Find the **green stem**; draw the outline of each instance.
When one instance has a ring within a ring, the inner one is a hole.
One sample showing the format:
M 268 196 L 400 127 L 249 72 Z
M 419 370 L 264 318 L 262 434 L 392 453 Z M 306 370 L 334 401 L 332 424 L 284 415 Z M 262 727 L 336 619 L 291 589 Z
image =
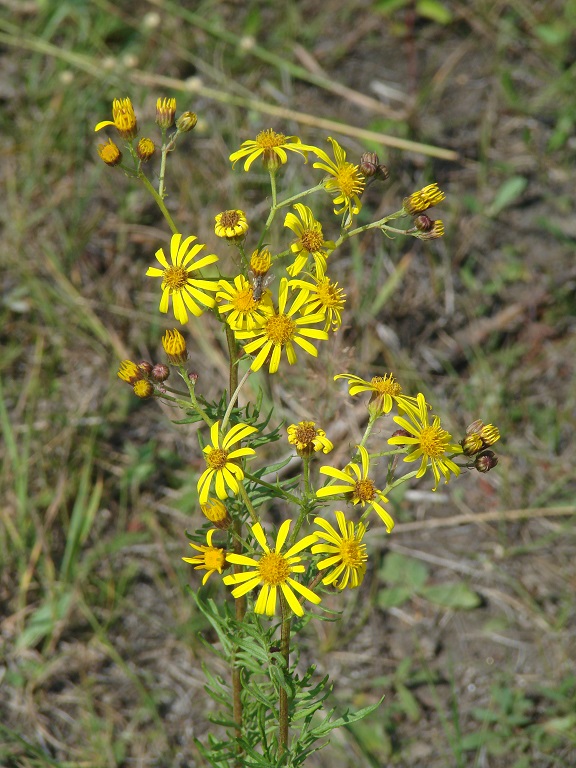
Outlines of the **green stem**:
M 233 656 L 232 663 L 233 712 L 233 718 L 236 724 L 236 737 L 238 741 L 242 735 L 243 717 L 243 709 L 241 695 L 242 688 L 241 677 L 241 670 L 235 663 L 235 659 Z M 238 519 L 234 523 L 234 554 L 242 554 L 243 549 L 242 538 L 242 523 Z M 246 611 L 247 604 L 245 595 L 235 599 L 235 614 L 236 622 L 240 624 L 243 621 Z M 243 763 L 242 758 L 242 749 L 238 744 L 235 764 L 235 768 L 242 768 Z M 238 564 L 234 564 L 233 569 L 235 574 L 242 572 L 242 566 Z
M 284 687 L 280 687 L 279 694 L 279 757 L 281 757 L 288 748 L 288 729 L 289 725 L 288 698 L 287 692 Z M 282 592 L 280 592 L 280 603 L 282 616 L 281 635 L 281 644 L 280 649 L 285 662 L 285 671 L 287 676 L 289 672 L 290 623 L 291 617 L 291 612 L 286 600 Z
M 265 488 L 267 488 L 272 491 L 277 495 L 279 490 L 281 490 L 282 496 L 284 499 L 300 506 L 302 502 L 300 498 L 261 479 L 245 471 L 245 477 L 254 482 Z
M 249 367 L 242 379 L 237 386 L 232 395 L 226 411 L 222 421 L 221 429 L 224 430 L 226 426 L 230 416 L 230 414 L 236 402 L 240 392 L 246 381 L 253 371 Z M 235 367 L 237 371 L 237 366 L 235 366 Z
M 166 145 L 166 128 L 162 128 L 162 139 L 161 162 L 160 170 L 159 174 L 158 193 L 159 197 L 163 200 L 166 195 L 164 187 L 165 174 L 167 155 L 170 145 Z
M 211 427 L 213 423 L 204 410 L 199 404 L 195 394 L 195 385 L 189 378 L 186 368 L 183 365 L 178 367 L 182 378 L 186 384 L 189 392 L 190 399 L 194 409 L 208 426 Z
M 351 238 L 369 230 L 378 228 L 380 229 L 385 228 L 391 231 L 404 234 L 404 230 L 399 230 L 391 228 L 385 226 L 387 222 L 407 215 L 403 209 L 399 210 L 375 222 L 359 227 L 348 232 L 344 232 L 338 239 L 335 244 L 335 248 L 337 248 L 345 241 Z
M 239 494 L 247 508 L 251 517 L 253 524 L 259 523 L 259 518 L 244 487 L 243 482 L 239 482 Z M 249 475 L 245 472 L 245 476 L 249 477 Z
M 143 172 L 140 172 L 139 177 L 144 185 L 153 197 L 164 216 L 173 234 L 178 234 L 179 230 L 167 209 L 162 198 Z

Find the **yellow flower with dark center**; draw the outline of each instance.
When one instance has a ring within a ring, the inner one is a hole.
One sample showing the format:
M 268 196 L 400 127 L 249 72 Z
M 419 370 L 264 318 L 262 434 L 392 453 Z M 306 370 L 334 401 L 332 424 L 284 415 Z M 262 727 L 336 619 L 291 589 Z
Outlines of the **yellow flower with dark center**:
M 310 255 L 314 260 L 316 277 L 322 277 L 326 269 L 327 252 L 335 248 L 334 242 L 324 240 L 322 225 L 315 218 L 310 208 L 298 202 L 294 207 L 297 211 L 300 218 L 291 212 L 285 216 L 284 226 L 290 228 L 296 235 L 298 239 L 291 246 L 291 250 L 296 256 L 295 261 L 285 269 L 293 277 L 303 270 Z
M 256 613 L 271 616 L 275 614 L 276 605 L 279 589 L 293 612 L 300 617 L 305 614 L 295 592 L 316 605 L 321 602 L 321 598 L 308 588 L 294 579 L 291 575 L 305 573 L 305 567 L 301 563 L 302 558 L 297 554 L 318 540 L 315 534 L 308 535 L 288 549 L 285 553 L 281 553 L 289 533 L 291 520 L 286 520 L 279 529 L 274 548 L 268 546 L 263 528 L 259 522 L 250 527 L 264 554 L 258 559 L 239 554 L 229 554 L 226 559 L 232 563 L 246 566 L 252 570 L 225 576 L 223 582 L 229 585 L 238 585 L 232 591 L 233 597 L 238 598 L 261 585 L 261 589 L 254 608 Z
M 317 428 L 314 422 L 310 421 L 302 421 L 297 424 L 290 425 L 287 429 L 289 443 L 296 446 L 296 449 L 299 456 L 304 457 L 310 456 L 315 452 L 321 451 L 326 454 L 333 449 L 333 444 L 328 440 L 324 431 Z
M 436 205 L 445 199 L 445 194 L 439 188 L 437 183 L 432 183 L 408 196 L 403 202 L 403 209 L 408 214 L 414 215 L 422 213 L 432 206 Z
M 318 570 L 334 567 L 322 580 L 323 584 L 328 585 L 332 584 L 339 589 L 356 588 L 362 583 L 366 570 L 367 553 L 365 544 L 361 543 L 367 527 L 361 522 L 356 525 L 351 521 L 346 521 L 343 511 L 335 511 L 340 533 L 329 523 L 321 517 L 316 517 L 313 522 L 324 530 L 316 532 L 318 539 L 325 539 L 324 543 L 315 544 L 311 550 L 313 554 L 328 554 L 327 558 L 320 560 L 317 564 Z
M 166 331 L 162 339 L 162 344 L 165 352 L 170 362 L 176 365 L 183 364 L 188 359 L 187 346 L 186 341 L 181 333 L 176 329 Z
M 439 417 L 435 416 L 431 425 L 429 421 L 428 408 L 423 394 L 419 393 L 417 397 L 417 410 L 411 410 L 406 414 L 408 418 L 401 416 L 394 417 L 394 421 L 410 435 L 402 435 L 394 436 L 388 439 L 388 443 L 392 445 L 409 445 L 412 449 L 404 459 L 405 463 L 420 460 L 420 466 L 416 474 L 417 478 L 422 477 L 430 466 L 436 480 L 434 490 L 436 490 L 442 473 L 447 484 L 451 472 L 457 477 L 460 473 L 460 468 L 445 454 L 462 454 L 462 447 L 457 444 L 450 443 L 451 435 L 441 427 Z
M 223 548 L 217 548 L 212 545 L 212 539 L 216 529 L 210 529 L 207 533 L 206 539 L 207 545 L 198 545 L 192 542 L 188 542 L 192 548 L 197 550 L 200 554 L 190 558 L 183 557 L 182 560 L 194 565 L 196 570 L 205 570 L 207 571 L 202 580 L 202 586 L 206 583 L 208 579 L 213 573 L 218 572 L 220 575 L 227 559 L 226 552 Z
M 369 382 L 355 375 L 346 373 L 334 376 L 334 380 L 343 379 L 348 380 L 349 393 L 352 397 L 363 392 L 372 392 L 369 404 L 369 410 L 377 415 L 389 413 L 395 403 L 403 411 L 411 412 L 419 407 L 415 397 L 403 395 L 401 386 L 392 374 L 386 374 L 382 376 L 374 376 Z
M 121 137 L 127 139 L 133 139 L 137 134 L 137 122 L 134 110 L 130 98 L 114 99 L 112 109 L 113 121 L 101 121 L 96 125 L 94 130 L 98 131 L 102 128 L 108 126 L 114 126 L 118 131 Z
M 294 280 L 290 281 L 290 287 L 296 286 L 309 292 L 305 304 L 306 308 L 315 313 L 322 313 L 325 318 L 325 323 L 324 330 L 327 331 L 331 328 L 334 332 L 338 330 L 342 322 L 342 314 L 346 301 L 346 296 L 343 291 L 343 289 L 338 287 L 338 283 L 333 283 L 326 275 L 314 279 L 313 284 L 302 280 Z
M 230 327 L 234 330 L 252 330 L 264 322 L 266 317 L 271 315 L 274 311 L 269 291 L 264 291 L 260 299 L 255 300 L 253 287 L 243 275 L 239 275 L 234 278 L 233 284 L 225 280 L 220 280 L 218 292 L 216 296 L 217 301 L 221 302 L 218 307 L 220 314 L 229 313 L 226 319 Z
M 224 437 L 220 435 L 220 421 L 213 423 L 211 430 L 211 444 L 203 448 L 204 455 L 207 467 L 198 480 L 197 487 L 200 504 L 206 504 L 212 483 L 214 481 L 216 494 L 221 501 L 228 497 L 227 488 L 231 490 L 233 494 L 237 494 L 239 490 L 239 483 L 244 477 L 244 472 L 236 461 L 241 458 L 255 455 L 254 449 L 247 447 L 230 450 L 231 446 L 257 431 L 255 427 L 243 424 L 237 424 L 230 429 Z
M 199 304 L 212 308 L 215 304 L 215 299 L 207 295 L 204 291 L 218 291 L 218 282 L 214 280 L 205 280 L 192 276 L 199 270 L 218 261 L 218 257 L 212 254 L 206 255 L 194 262 L 194 258 L 206 246 L 202 244 L 197 244 L 190 248 L 196 237 L 190 236 L 182 240 L 182 234 L 174 234 L 171 239 L 170 252 L 171 265 L 169 264 L 162 248 L 155 252 L 156 258 L 163 268 L 148 267 L 146 276 L 162 277 L 162 295 L 159 308 L 161 312 L 168 312 L 170 296 L 172 297 L 174 316 L 182 324 L 188 323 L 188 309 L 194 316 L 200 316 L 204 310 Z
M 137 364 L 129 360 L 124 360 L 120 363 L 120 367 L 117 374 L 122 380 L 132 385 L 137 381 L 143 378 L 143 371 Z
M 327 191 L 336 195 L 334 199 L 334 211 L 336 215 L 344 214 L 343 223 L 344 228 L 349 228 L 352 223 L 353 216 L 358 214 L 361 208 L 360 197 L 364 189 L 365 182 L 359 166 L 346 161 L 346 154 L 337 141 L 329 137 L 328 141 L 332 144 L 334 155 L 334 161 L 324 151 L 317 149 L 313 150 L 322 161 L 314 163 L 313 167 L 321 169 L 327 172 L 331 178 L 326 181 L 324 186 Z
M 381 505 L 378 501 L 387 502 L 388 500 L 381 491 L 376 488 L 372 480 L 368 477 L 370 458 L 368 452 L 363 445 L 359 445 L 358 449 L 360 454 L 361 468 L 355 463 L 348 464 L 343 471 L 329 466 L 320 467 L 320 472 L 340 482 L 325 486 L 317 491 L 317 497 L 322 498 L 343 494 L 353 505 L 372 506 L 384 523 L 388 533 L 393 529 L 394 522 L 390 515 Z
M 255 160 L 261 156 L 265 167 L 273 170 L 282 164 L 286 163 L 288 158 L 287 151 L 295 152 L 305 157 L 307 152 L 316 149 L 303 144 L 297 136 L 286 136 L 276 132 L 272 129 L 266 129 L 258 134 L 255 140 L 248 140 L 242 143 L 241 148 L 230 155 L 230 160 L 234 165 L 239 159 L 246 158 L 243 170 L 248 171 Z
M 101 159 L 109 166 L 116 166 L 122 161 L 122 153 L 116 144 L 110 139 L 108 139 L 108 143 L 98 144 L 98 153 Z
M 215 233 L 218 237 L 230 239 L 234 240 L 243 237 L 249 228 L 247 220 L 243 211 L 239 210 L 227 210 L 216 215 L 215 220 Z
M 250 355 L 259 350 L 251 366 L 252 370 L 259 370 L 269 357 L 269 373 L 275 373 L 278 369 L 283 348 L 285 349 L 289 364 L 294 364 L 297 360 L 294 344 L 298 345 L 309 354 L 316 357 L 318 352 L 307 338 L 326 340 L 328 336 L 325 330 L 304 327 L 325 321 L 322 313 L 314 313 L 302 306 L 307 297 L 307 291 L 300 291 L 296 296 L 289 310 L 285 311 L 288 298 L 288 280 L 283 278 L 280 285 L 278 303 L 278 311 L 267 316 L 263 322 L 251 330 L 235 331 L 237 339 L 255 339 L 244 346 L 244 351 Z

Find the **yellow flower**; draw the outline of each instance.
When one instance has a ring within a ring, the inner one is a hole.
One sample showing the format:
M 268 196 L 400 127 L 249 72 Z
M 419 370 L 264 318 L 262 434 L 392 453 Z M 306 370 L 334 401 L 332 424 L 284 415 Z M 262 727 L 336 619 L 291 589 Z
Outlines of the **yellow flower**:
M 383 492 L 377 489 L 372 480 L 368 477 L 369 465 L 369 452 L 360 444 L 358 448 L 361 460 L 361 468 L 355 463 L 348 464 L 343 471 L 329 466 L 320 467 L 320 472 L 341 482 L 335 485 L 328 485 L 318 490 L 316 494 L 318 498 L 323 498 L 345 494 L 354 505 L 359 504 L 372 506 L 383 521 L 389 534 L 394 526 L 394 521 L 388 513 L 377 500 L 384 502 L 388 501 Z
M 223 502 L 214 498 L 209 498 L 208 503 L 200 505 L 202 512 L 209 521 L 219 529 L 226 530 L 230 527 L 232 521 L 227 509 Z
M 218 257 L 212 254 L 201 257 L 198 261 L 194 262 L 194 258 L 206 246 L 202 244 L 197 244 L 190 248 L 195 239 L 193 235 L 182 240 L 182 234 L 174 234 L 171 239 L 170 252 L 171 266 L 168 262 L 162 248 L 155 252 L 156 258 L 163 268 L 149 267 L 145 275 L 162 278 L 162 296 L 159 308 L 161 312 L 168 312 L 169 300 L 172 296 L 174 316 L 182 325 L 188 322 L 187 308 L 194 316 L 200 316 L 204 310 L 198 302 L 211 309 L 215 303 L 214 298 L 207 295 L 204 291 L 218 291 L 218 281 L 199 279 L 193 276 L 194 272 L 218 261 Z
M 331 177 L 324 185 L 327 191 L 336 194 L 334 201 L 334 211 L 336 215 L 344 214 L 343 223 L 344 228 L 349 228 L 352 223 L 353 216 L 358 214 L 361 208 L 360 197 L 364 189 L 364 177 L 358 166 L 346 161 L 346 154 L 337 141 L 329 137 L 328 140 L 332 145 L 335 159 L 333 161 L 323 150 L 313 149 L 322 162 L 313 163 L 313 167 L 326 171 Z
M 327 439 L 324 431 L 317 428 L 314 422 L 310 421 L 302 421 L 297 424 L 290 425 L 287 429 L 289 443 L 295 445 L 298 455 L 302 457 L 307 457 L 320 450 L 327 455 L 333 448 L 331 441 Z
M 174 123 L 176 108 L 176 99 L 174 98 L 165 97 L 164 99 L 158 97 L 156 107 L 156 124 L 162 129 L 169 129 Z
M 244 212 L 240 210 L 227 210 L 216 215 L 215 220 L 215 234 L 219 237 L 233 240 L 242 238 L 248 230 L 248 223 Z
M 394 421 L 403 429 L 408 432 L 409 436 L 399 435 L 388 438 L 388 443 L 394 445 L 405 445 L 412 446 L 413 450 L 404 458 L 405 463 L 420 460 L 420 466 L 416 474 L 418 478 L 423 476 L 430 465 L 432 469 L 436 482 L 433 490 L 436 490 L 442 473 L 447 484 L 451 472 L 457 477 L 460 473 L 460 469 L 446 454 L 462 454 L 462 446 L 450 443 L 451 435 L 441 427 L 439 417 L 433 416 L 433 424 L 429 424 L 428 408 L 423 394 L 419 393 L 417 397 L 417 410 L 412 410 L 407 413 L 408 419 L 401 416 L 394 417 Z
M 226 319 L 230 327 L 234 330 L 252 330 L 264 322 L 265 318 L 273 313 L 273 306 L 269 291 L 264 291 L 261 298 L 257 301 L 254 297 L 253 287 L 243 275 L 239 275 L 234 278 L 234 285 L 225 280 L 220 280 L 218 293 L 215 298 L 222 303 L 218 307 L 221 314 L 230 313 Z
M 142 399 L 147 399 L 153 396 L 154 392 L 154 387 L 150 381 L 142 379 L 135 382 L 133 386 L 133 390 L 135 395 Z
M 156 148 L 152 140 L 143 136 L 139 141 L 136 147 L 136 152 L 139 158 L 142 162 L 146 162 L 152 157 L 156 150 Z
M 290 280 L 290 287 L 297 286 L 307 291 L 309 295 L 305 303 L 305 307 L 310 311 L 314 313 L 322 313 L 325 318 L 325 323 L 324 330 L 327 331 L 332 327 L 332 331 L 337 331 L 342 322 L 342 314 L 346 301 L 346 296 L 343 292 L 343 289 L 338 287 L 338 283 L 333 283 L 326 275 L 315 278 L 313 284 L 302 280 Z
M 413 193 L 403 200 L 403 208 L 406 213 L 413 215 L 422 213 L 431 207 L 439 203 L 445 199 L 445 194 L 439 188 L 437 183 L 433 183 Z
M 202 585 L 205 584 L 212 573 L 217 572 L 221 574 L 226 561 L 226 550 L 212 546 L 212 539 L 216 529 L 210 529 L 207 533 L 206 540 L 208 545 L 197 545 L 193 542 L 189 542 L 190 546 L 201 553 L 190 558 L 183 557 L 182 560 L 194 565 L 196 570 L 205 570 L 207 571 L 202 580 Z
M 143 378 L 143 371 L 137 364 L 129 360 L 123 360 L 120 364 L 119 370 L 117 374 L 122 380 L 132 385 L 137 381 Z
M 369 410 L 377 415 L 389 413 L 395 403 L 401 410 L 410 412 L 418 407 L 416 397 L 402 395 L 402 388 L 391 373 L 383 376 L 375 376 L 369 382 L 355 375 L 346 373 L 334 376 L 334 380 L 343 379 L 348 379 L 349 395 L 354 396 L 362 392 L 372 392 L 369 404 Z
M 287 150 L 296 152 L 306 158 L 306 152 L 315 148 L 303 144 L 297 136 L 287 136 L 277 133 L 271 129 L 266 129 L 258 134 L 255 140 L 247 140 L 242 144 L 240 149 L 231 154 L 229 159 L 234 165 L 239 159 L 246 158 L 243 170 L 248 171 L 255 160 L 261 156 L 265 167 L 273 169 L 287 162 Z
M 291 520 L 286 520 L 279 529 L 274 548 L 269 548 L 264 531 L 260 523 L 250 526 L 253 534 L 264 553 L 259 559 L 237 554 L 229 554 L 226 559 L 231 563 L 248 566 L 251 570 L 225 576 L 223 580 L 226 585 L 240 585 L 231 591 L 234 597 L 239 598 L 260 585 L 262 587 L 254 608 L 256 613 L 271 616 L 275 614 L 276 605 L 279 587 L 292 612 L 301 617 L 304 612 L 294 590 L 314 604 L 320 603 L 322 599 L 292 577 L 292 573 L 305 573 L 305 567 L 301 563 L 302 558 L 297 554 L 317 540 L 316 534 L 308 535 L 288 549 L 284 554 L 280 553 L 288 537 Z
M 176 365 L 182 364 L 186 361 L 188 357 L 186 341 L 180 332 L 176 329 L 167 330 L 162 339 L 162 344 L 165 352 L 170 362 Z
M 296 235 L 298 239 L 291 246 L 291 250 L 296 256 L 295 261 L 287 268 L 287 272 L 293 277 L 301 272 L 305 266 L 310 255 L 314 258 L 316 277 L 320 278 L 325 274 L 328 252 L 335 248 L 334 242 L 324 240 L 322 226 L 315 218 L 310 208 L 298 202 L 294 207 L 297 211 L 300 218 L 291 212 L 285 216 L 284 226 L 290 228 Z
M 108 126 L 114 126 L 118 131 L 121 137 L 127 139 L 133 139 L 137 134 L 137 122 L 134 110 L 130 98 L 114 99 L 112 109 L 113 117 L 113 121 L 101 121 L 96 125 L 94 130 L 98 131 L 102 128 Z
M 116 144 L 110 139 L 108 139 L 108 143 L 104 144 L 104 143 L 98 145 L 98 153 L 100 157 L 107 165 L 112 166 L 118 165 L 122 160 L 122 153 Z
M 301 307 L 307 298 L 307 291 L 300 291 L 295 298 L 289 310 L 285 312 L 288 296 L 288 281 L 284 277 L 280 283 L 278 312 L 270 315 L 259 325 L 251 330 L 235 331 L 237 339 L 255 339 L 244 346 L 244 351 L 250 355 L 259 350 L 251 366 L 253 371 L 259 370 L 270 355 L 269 372 L 274 374 L 278 369 L 283 348 L 285 349 L 289 364 L 294 364 L 297 360 L 294 344 L 296 344 L 309 354 L 316 357 L 318 353 L 316 349 L 307 338 L 326 340 L 328 336 L 324 330 L 303 327 L 324 321 L 324 317 L 321 313 L 313 314 L 309 309 Z M 301 309 L 300 317 L 295 315 Z
M 314 555 L 320 553 L 330 555 L 317 563 L 317 569 L 322 570 L 335 566 L 322 580 L 323 584 L 328 585 L 332 584 L 342 591 L 345 587 L 356 588 L 362 583 L 366 570 L 366 564 L 367 558 L 366 545 L 361 543 L 367 527 L 361 522 L 356 525 L 351 521 L 346 521 L 342 511 L 335 511 L 340 533 L 329 523 L 321 517 L 316 517 L 313 522 L 324 530 L 315 532 L 319 539 L 324 539 L 326 543 L 315 544 L 311 550 Z
M 219 421 L 213 424 L 211 428 L 211 440 L 212 444 L 203 448 L 207 467 L 199 479 L 197 485 L 200 504 L 206 504 L 213 480 L 215 481 L 215 491 L 218 498 L 222 500 L 227 498 L 227 487 L 236 495 L 239 490 L 239 482 L 243 480 L 244 473 L 241 467 L 235 462 L 239 458 L 256 455 L 254 449 L 246 447 L 230 450 L 231 446 L 257 431 L 255 427 L 243 424 L 237 424 L 231 428 L 225 436 L 220 436 Z

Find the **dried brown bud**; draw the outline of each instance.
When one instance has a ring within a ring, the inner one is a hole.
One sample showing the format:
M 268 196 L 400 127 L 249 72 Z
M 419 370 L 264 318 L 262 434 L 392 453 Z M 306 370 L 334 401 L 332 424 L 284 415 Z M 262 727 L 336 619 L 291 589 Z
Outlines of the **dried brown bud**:
M 169 377 L 170 373 L 168 366 L 162 363 L 157 363 L 153 368 L 151 374 L 152 378 L 156 381 L 163 382 Z
M 143 372 L 148 375 L 151 374 L 153 367 L 152 363 L 148 361 L 144 360 L 138 363 L 138 368 Z
M 490 450 L 486 450 L 476 456 L 474 463 L 475 469 L 480 472 L 485 473 L 494 468 L 498 463 L 498 458 L 494 452 Z

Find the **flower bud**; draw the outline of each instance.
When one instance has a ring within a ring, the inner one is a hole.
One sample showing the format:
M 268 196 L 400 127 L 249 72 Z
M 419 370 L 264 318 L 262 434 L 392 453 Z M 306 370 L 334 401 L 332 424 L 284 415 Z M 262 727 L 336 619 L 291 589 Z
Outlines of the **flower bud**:
M 430 207 L 436 205 L 445 199 L 445 194 L 439 188 L 437 183 L 433 183 L 413 193 L 403 200 L 403 209 L 408 214 L 416 215 L 425 211 Z
M 255 250 L 252 254 L 250 260 L 250 268 L 255 276 L 266 275 L 270 268 L 272 261 L 270 251 L 266 248 L 261 250 Z
M 188 377 L 193 386 L 196 384 L 199 377 L 198 373 L 192 372 L 188 372 Z
M 116 144 L 109 138 L 107 144 L 99 144 L 97 150 L 100 157 L 108 166 L 117 166 L 122 160 L 122 153 Z
M 151 371 L 151 375 L 154 380 L 158 382 L 163 382 L 169 377 L 170 373 L 168 366 L 162 363 L 156 363 Z
M 129 360 L 123 360 L 120 364 L 119 370 L 117 374 L 122 380 L 132 385 L 143 377 L 143 372 L 137 364 Z
M 497 427 L 491 424 L 487 425 L 483 426 L 479 433 L 480 436 L 485 446 L 490 446 L 500 439 L 500 433 Z
M 470 433 L 459 443 L 462 447 L 463 454 L 467 456 L 472 456 L 476 454 L 481 451 L 484 446 L 482 439 L 478 433 Z
M 397 429 L 392 433 L 391 437 L 414 437 L 411 433 L 404 429 Z
M 170 363 L 177 365 L 185 363 L 188 357 L 186 341 L 181 333 L 176 329 L 167 330 L 162 339 L 162 344 Z
M 154 387 L 149 381 L 145 380 L 139 380 L 133 385 L 134 394 L 138 397 L 142 399 L 147 399 L 151 397 L 154 393 Z
M 153 367 L 152 363 L 148 362 L 150 361 L 143 360 L 138 364 L 138 368 L 146 375 L 150 375 L 152 371 Z
M 141 138 L 138 143 L 136 148 L 136 152 L 139 158 L 143 162 L 147 162 L 151 158 L 154 153 L 156 149 L 154 144 L 152 140 L 148 138 Z
M 485 473 L 494 468 L 498 463 L 498 458 L 492 450 L 486 450 L 476 456 L 474 463 L 475 469 L 480 472 Z
M 420 232 L 415 236 L 419 239 L 425 241 L 434 239 L 438 239 L 444 235 L 444 225 L 442 220 L 431 220 L 431 228 L 424 232 Z
M 231 240 L 235 240 L 243 238 L 248 229 L 248 223 L 244 212 L 240 210 L 227 210 L 216 215 L 215 220 L 215 234 L 219 237 Z
M 190 111 L 186 111 L 176 120 L 176 125 L 178 132 L 183 133 L 193 130 L 197 123 L 198 119 L 196 114 Z
M 379 159 L 377 154 L 372 152 L 366 152 L 361 156 L 359 166 L 360 170 L 365 177 L 372 177 L 377 174 L 379 166 Z
M 228 529 L 232 523 L 232 520 L 225 505 L 219 499 L 209 498 L 209 503 L 201 505 L 201 509 L 206 518 L 217 528 L 224 530 Z
M 163 98 L 165 99 L 158 98 L 156 106 L 156 122 L 159 127 L 163 129 L 169 129 L 174 123 L 176 107 L 176 98 Z

